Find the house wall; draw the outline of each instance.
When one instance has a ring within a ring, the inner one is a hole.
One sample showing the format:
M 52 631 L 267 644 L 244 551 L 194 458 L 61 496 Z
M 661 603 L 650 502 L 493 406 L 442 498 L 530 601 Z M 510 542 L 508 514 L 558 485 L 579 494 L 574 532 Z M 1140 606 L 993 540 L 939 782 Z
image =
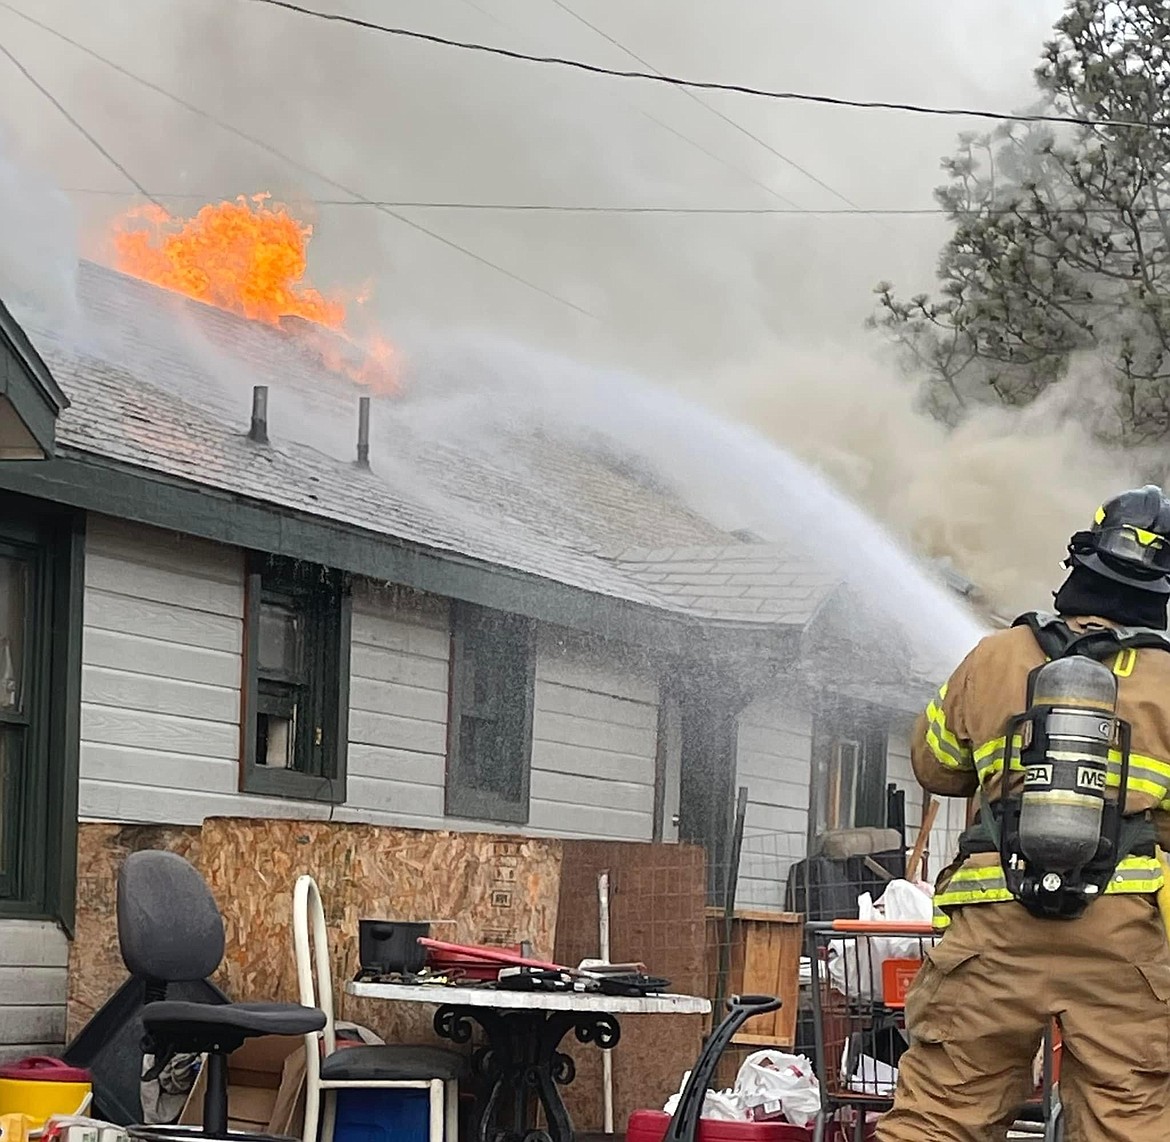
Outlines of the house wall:
M 737 741 L 737 786 L 748 787 L 748 800 L 736 898 L 738 907 L 782 909 L 789 868 L 806 855 L 812 747 L 812 714 L 796 700 L 772 697 L 756 701 L 740 714 Z
M 738 734 L 737 785 L 747 785 L 749 793 L 737 894 L 737 907 L 782 909 L 790 866 L 803 858 L 806 852 L 812 764 L 812 715 L 799 699 L 770 697 L 756 701 L 740 715 Z M 890 723 L 887 739 L 887 779 L 906 792 L 907 845 L 912 848 L 923 815 L 923 791 L 914 776 L 908 752 L 912 719 L 897 716 Z M 964 813 L 962 800 L 944 799 L 928 844 L 929 875 L 933 878 L 954 852 Z
M 90 520 L 87 554 L 81 733 L 80 813 L 83 819 L 196 825 L 209 815 L 321 818 L 330 814 L 330 806 L 242 794 L 238 790 L 244 598 L 244 554 L 234 549 L 97 517 Z M 652 839 L 658 692 L 653 670 L 614 645 L 543 627 L 538 635 L 528 833 L 607 839 Z M 355 593 L 352 629 L 347 803 L 333 811 L 334 819 L 410 826 L 518 831 L 513 827 L 443 817 L 448 701 L 449 621 L 446 600 L 360 584 Z
M 0 1061 L 31 1055 L 58 1053 L 64 1042 L 66 1017 L 68 942 L 64 934 L 54 923 L 6 920 L 0 922 Z

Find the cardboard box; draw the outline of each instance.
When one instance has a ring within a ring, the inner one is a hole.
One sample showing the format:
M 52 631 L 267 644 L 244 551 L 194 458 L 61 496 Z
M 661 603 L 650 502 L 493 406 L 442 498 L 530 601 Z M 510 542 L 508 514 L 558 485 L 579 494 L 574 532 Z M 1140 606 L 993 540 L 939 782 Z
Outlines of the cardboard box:
M 228 1109 L 229 1129 L 233 1131 L 282 1135 L 299 1138 L 303 1132 L 305 1077 L 305 1044 L 302 1036 L 266 1036 L 248 1040 L 228 1057 Z M 206 1085 L 206 1068 L 200 1071 L 178 1122 L 182 1125 L 202 1126 L 203 1122 L 203 1102 Z

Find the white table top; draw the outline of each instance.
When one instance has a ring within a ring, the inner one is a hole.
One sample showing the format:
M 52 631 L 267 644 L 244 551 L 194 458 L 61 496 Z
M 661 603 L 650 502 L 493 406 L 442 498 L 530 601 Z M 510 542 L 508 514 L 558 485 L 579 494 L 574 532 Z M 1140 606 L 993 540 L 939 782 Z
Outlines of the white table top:
M 527 992 L 502 989 L 449 987 L 437 985 L 414 985 L 350 981 L 345 986 L 346 994 L 361 998 L 462 1007 L 481 1007 L 499 1009 L 586 1012 L 613 1014 L 708 1014 L 711 1009 L 710 1001 L 702 997 L 668 994 L 660 994 L 643 997 L 623 997 L 580 992 Z

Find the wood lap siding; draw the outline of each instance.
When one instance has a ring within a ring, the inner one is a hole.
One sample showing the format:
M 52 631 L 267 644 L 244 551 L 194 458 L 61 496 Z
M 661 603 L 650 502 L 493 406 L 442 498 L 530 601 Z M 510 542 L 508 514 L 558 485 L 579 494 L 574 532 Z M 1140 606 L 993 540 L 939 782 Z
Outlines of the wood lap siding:
M 363 820 L 433 828 L 443 824 L 450 644 L 448 607 L 443 600 L 428 600 L 428 604 L 397 602 L 363 588 L 355 590 L 352 625 L 348 770 L 348 807 L 358 812 Z
M 31 1055 L 59 1054 L 65 1040 L 66 1020 L 68 942 L 63 932 L 54 924 L 46 922 L 3 920 L 0 924 L 0 1062 Z
M 87 544 L 81 726 L 80 814 L 83 818 L 193 824 L 210 815 L 239 811 L 240 696 L 243 624 L 243 556 L 236 550 L 96 517 L 90 520 Z
M 658 687 L 648 671 L 618 655 L 612 647 L 603 659 L 597 648 L 545 628 L 538 639 L 531 787 L 530 828 L 568 837 L 649 840 L 653 835 L 655 766 L 658 726 Z
M 812 742 L 812 714 L 793 702 L 770 698 L 756 701 L 739 716 L 736 786 L 748 786 L 748 796 L 743 847 L 740 860 L 737 907 L 783 909 L 788 870 L 806 854 Z
M 240 707 L 244 602 L 244 559 L 241 550 L 93 516 L 87 546 L 81 732 L 80 814 L 83 819 L 196 825 L 209 816 L 328 817 L 330 806 L 239 793 Z M 444 818 L 450 642 L 447 600 L 357 582 L 354 589 L 351 644 L 347 798 L 332 819 L 418 827 L 517 831 L 515 827 Z M 652 837 L 659 692 L 651 671 L 623 658 L 617 646 L 546 628 L 538 632 L 530 819 L 523 832 L 588 838 L 648 840 Z

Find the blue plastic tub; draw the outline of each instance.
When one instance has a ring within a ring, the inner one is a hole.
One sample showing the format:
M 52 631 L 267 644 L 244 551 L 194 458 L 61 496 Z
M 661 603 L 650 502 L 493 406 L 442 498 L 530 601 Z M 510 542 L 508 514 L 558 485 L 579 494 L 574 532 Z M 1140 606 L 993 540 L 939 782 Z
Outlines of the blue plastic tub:
M 429 1092 L 425 1090 L 351 1089 L 338 1091 L 334 1136 L 334 1142 L 427 1142 L 429 1135 Z

